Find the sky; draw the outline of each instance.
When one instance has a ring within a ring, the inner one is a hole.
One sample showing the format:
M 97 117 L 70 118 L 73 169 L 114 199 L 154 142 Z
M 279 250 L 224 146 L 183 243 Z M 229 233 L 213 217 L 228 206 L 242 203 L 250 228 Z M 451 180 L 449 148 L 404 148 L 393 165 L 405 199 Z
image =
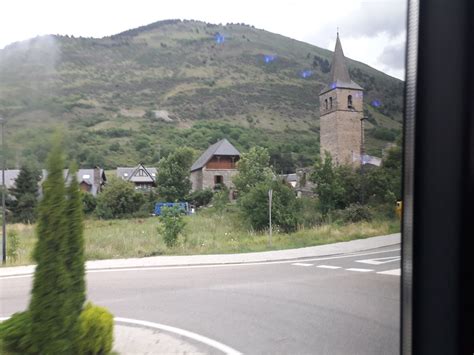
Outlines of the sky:
M 8 0 L 3 2 L 0 17 L 0 49 L 13 42 L 25 40 L 39 35 L 54 34 L 88 37 L 103 37 L 161 20 L 170 19 L 190 19 L 216 23 L 244 23 L 331 50 L 334 49 L 336 33 L 338 28 L 345 56 L 363 62 L 394 77 L 404 79 L 404 56 L 406 36 L 406 12 L 407 0 L 322 0 L 236 0 L 232 1 L 200 0 L 79 0 Z

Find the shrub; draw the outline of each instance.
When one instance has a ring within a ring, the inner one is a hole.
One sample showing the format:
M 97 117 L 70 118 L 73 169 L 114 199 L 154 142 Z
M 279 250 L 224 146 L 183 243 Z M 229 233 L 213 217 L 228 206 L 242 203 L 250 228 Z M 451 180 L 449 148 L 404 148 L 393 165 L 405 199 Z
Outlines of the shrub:
M 228 189 L 224 187 L 214 193 L 212 200 L 212 204 L 215 210 L 220 213 L 223 213 L 225 210 L 230 201 L 229 198 L 229 191 Z
M 92 194 L 82 191 L 81 190 L 81 195 L 83 207 L 83 213 L 87 215 L 91 214 L 95 211 L 97 204 L 97 199 Z
M 159 227 L 159 233 L 163 235 L 164 242 L 168 248 L 174 247 L 177 243 L 178 237 L 183 230 L 186 224 L 182 216 L 183 212 L 180 208 L 176 206 L 174 207 L 163 207 L 162 209 L 160 218 L 161 224 Z
M 7 247 L 7 257 L 11 259 L 12 261 L 16 261 L 17 260 L 19 251 L 20 243 L 18 236 L 18 234 L 16 230 L 10 230 L 8 234 L 7 235 L 8 240 Z
M 107 354 L 112 350 L 114 322 L 112 315 L 106 308 L 87 303 L 79 318 L 79 328 L 80 332 L 79 341 L 79 354 L 89 354 L 93 355 L 98 354 Z
M 31 316 L 30 312 L 26 311 L 13 314 L 12 317 L 0 324 L 0 336 L 3 348 L 0 350 L 13 353 L 14 354 L 32 354 L 37 353 L 34 349 L 31 340 Z
M 136 191 L 132 183 L 119 179 L 112 179 L 106 186 L 97 199 L 96 215 L 100 218 L 107 219 L 128 217 L 139 211 L 144 202 L 144 195 Z
M 335 219 L 340 220 L 345 223 L 354 223 L 364 221 L 370 222 L 373 216 L 370 210 L 367 206 L 358 204 L 350 204 L 346 209 L 335 211 Z
M 213 191 L 209 188 L 207 189 L 199 190 L 195 191 L 188 196 L 187 200 L 192 204 L 197 207 L 205 206 L 209 204 L 212 200 L 213 198 Z

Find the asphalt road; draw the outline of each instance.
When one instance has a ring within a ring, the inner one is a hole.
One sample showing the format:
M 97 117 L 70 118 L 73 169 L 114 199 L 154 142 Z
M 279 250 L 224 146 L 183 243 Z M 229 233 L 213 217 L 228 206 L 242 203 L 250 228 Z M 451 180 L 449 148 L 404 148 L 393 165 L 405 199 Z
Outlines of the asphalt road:
M 219 266 L 164 268 L 151 270 L 97 271 L 88 273 L 88 296 L 94 303 L 108 307 L 115 316 L 150 321 L 181 328 L 209 337 L 247 354 L 399 354 L 399 312 L 400 276 L 399 246 L 392 246 L 353 255 L 343 255 L 285 262 Z M 0 279 L 0 316 L 8 316 L 17 311 L 23 310 L 27 306 L 31 281 L 30 277 Z

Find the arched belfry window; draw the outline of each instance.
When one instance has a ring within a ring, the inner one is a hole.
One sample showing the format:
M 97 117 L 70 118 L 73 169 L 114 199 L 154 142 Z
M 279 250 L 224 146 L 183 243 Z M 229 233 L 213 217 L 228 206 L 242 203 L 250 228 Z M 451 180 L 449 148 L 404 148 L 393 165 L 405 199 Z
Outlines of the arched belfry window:
M 328 110 L 328 101 L 329 100 L 325 99 L 325 109 Z
M 331 96 L 329 99 L 330 105 L 330 109 L 334 108 L 333 107 L 333 99 Z
M 352 99 L 352 95 L 348 95 L 347 102 L 348 108 L 352 108 L 353 106 Z

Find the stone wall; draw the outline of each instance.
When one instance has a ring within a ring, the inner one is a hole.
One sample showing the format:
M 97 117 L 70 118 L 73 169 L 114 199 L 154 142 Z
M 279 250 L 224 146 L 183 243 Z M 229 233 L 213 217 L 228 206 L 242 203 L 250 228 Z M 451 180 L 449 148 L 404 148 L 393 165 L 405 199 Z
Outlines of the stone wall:
M 202 170 L 196 170 L 192 172 L 191 171 L 190 181 L 191 179 L 192 187 L 192 191 L 202 190 L 203 189 L 202 184 L 203 186 L 203 177 Z
M 232 177 L 238 173 L 238 169 L 228 169 L 222 170 L 202 168 L 202 189 L 209 188 L 213 189 L 215 184 L 214 181 L 214 176 L 223 176 L 223 184 L 231 190 L 234 186 L 232 181 Z

